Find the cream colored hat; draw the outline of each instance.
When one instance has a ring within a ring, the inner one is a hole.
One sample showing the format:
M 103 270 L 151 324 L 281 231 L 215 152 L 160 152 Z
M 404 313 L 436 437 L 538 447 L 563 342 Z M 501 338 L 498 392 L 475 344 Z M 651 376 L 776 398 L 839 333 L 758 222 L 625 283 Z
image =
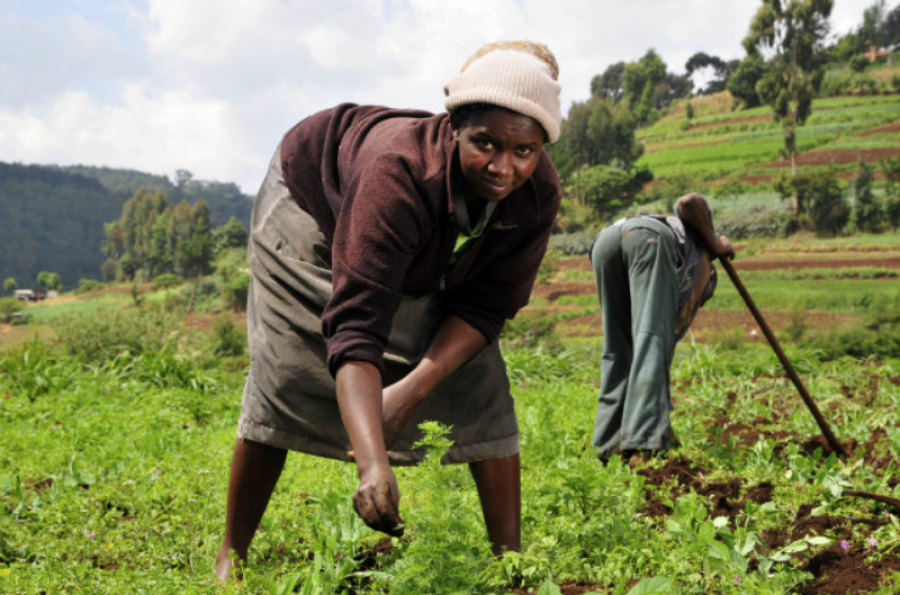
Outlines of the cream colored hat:
M 543 127 L 551 144 L 559 138 L 562 118 L 559 97 L 561 88 L 557 80 L 557 69 L 555 59 L 545 46 L 528 42 L 500 42 L 483 47 L 470 59 L 459 73 L 445 85 L 445 108 L 449 111 L 466 104 L 485 103 L 500 106 L 533 118 Z M 540 56 L 536 55 L 534 48 L 538 49 Z

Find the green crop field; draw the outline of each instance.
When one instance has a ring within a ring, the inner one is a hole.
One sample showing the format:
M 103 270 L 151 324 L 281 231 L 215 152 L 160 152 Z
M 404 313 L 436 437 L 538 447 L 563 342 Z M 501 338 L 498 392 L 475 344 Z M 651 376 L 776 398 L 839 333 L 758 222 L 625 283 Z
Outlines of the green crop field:
M 900 298 L 891 266 L 835 267 L 832 261 L 889 259 L 897 255 L 897 236 L 870 236 L 848 240 L 766 241 L 741 247 L 738 264 L 806 259 L 807 267 L 746 270 L 741 276 L 762 309 L 771 317 L 790 359 L 850 456 L 835 456 L 768 345 L 735 328 L 720 326 L 687 338 L 677 349 L 672 371 L 673 426 L 682 444 L 665 456 L 631 466 L 615 457 L 606 467 L 595 458 L 590 443 L 599 380 L 600 334 L 597 302 L 582 259 L 566 260 L 502 338 L 519 417 L 523 472 L 523 551 L 493 559 L 487 544 L 474 485 L 465 468 L 437 463 L 446 445 L 439 426 L 429 426 L 424 444 L 434 455 L 418 469 L 397 469 L 406 536 L 392 540 L 366 528 L 353 512 L 350 498 L 357 482 L 354 466 L 292 454 L 253 544 L 243 583 L 215 584 L 211 563 L 221 540 L 228 473 L 247 355 L 220 355 L 223 338 L 208 330 L 219 316 L 208 310 L 184 319 L 161 298 L 134 305 L 123 288 L 43 304 L 17 344 L 8 344 L 0 361 L 0 593 L 52 593 L 417 594 L 428 593 L 789 594 L 843 593 L 852 578 L 867 593 L 886 595 L 900 590 L 900 430 L 896 415 L 900 402 Z M 724 273 L 716 296 L 697 324 L 744 310 Z M 815 322 L 826 312 L 858 321 L 853 329 L 828 329 Z
M 783 147 L 783 133 L 780 124 L 773 121 L 770 108 L 760 107 L 748 110 L 732 110 L 730 95 L 724 94 L 691 100 L 697 116 L 689 120 L 685 117 L 684 101 L 677 103 L 656 123 L 638 131 L 637 138 L 646 148 L 638 164 L 648 165 L 658 179 L 677 172 L 699 173 L 706 181 L 731 176 L 773 176 L 783 171 L 784 167 L 765 166 L 780 160 Z M 900 120 L 900 102 L 894 94 L 821 98 L 814 101 L 812 115 L 798 131 L 798 148 L 812 163 L 804 167 L 815 168 L 835 161 L 838 168 L 852 171 L 857 159 L 837 152 L 882 150 L 892 155 L 899 153 L 900 129 L 881 129 Z

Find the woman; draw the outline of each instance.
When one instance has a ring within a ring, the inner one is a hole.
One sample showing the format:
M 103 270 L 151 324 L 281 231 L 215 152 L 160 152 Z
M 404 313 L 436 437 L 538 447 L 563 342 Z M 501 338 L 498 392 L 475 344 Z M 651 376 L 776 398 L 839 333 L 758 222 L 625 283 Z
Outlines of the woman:
M 493 552 L 520 549 L 520 482 L 518 430 L 508 380 L 496 340 L 504 323 L 526 304 L 556 216 L 560 198 L 558 177 L 542 146 L 557 139 L 561 120 L 556 60 L 545 46 L 529 42 L 501 42 L 482 47 L 445 88 L 447 114 L 344 104 L 304 119 L 284 136 L 254 205 L 250 244 L 252 282 L 248 310 L 251 367 L 245 388 L 230 478 L 224 540 L 216 560 L 216 573 L 223 580 L 246 559 L 248 547 L 283 467 L 287 449 L 356 462 L 360 481 L 352 501 L 357 512 L 371 528 L 399 535 L 399 490 L 390 464 L 416 464 L 425 454 L 413 448 L 421 420 L 436 420 L 451 426 L 453 444 L 446 461 L 469 464 L 477 487 Z

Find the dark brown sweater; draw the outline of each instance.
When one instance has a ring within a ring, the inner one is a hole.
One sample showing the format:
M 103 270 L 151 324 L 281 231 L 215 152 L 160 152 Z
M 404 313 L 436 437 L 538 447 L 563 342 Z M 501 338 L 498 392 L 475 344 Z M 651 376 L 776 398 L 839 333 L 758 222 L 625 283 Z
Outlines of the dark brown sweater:
M 495 341 L 505 321 L 526 305 L 561 202 L 556 170 L 545 153 L 531 179 L 500 203 L 481 237 L 450 268 L 448 264 L 458 233 L 451 196 L 462 180 L 448 114 L 344 104 L 306 118 L 287 132 L 282 141 L 281 156 L 285 183 L 299 205 L 313 216 L 332 248 L 333 295 L 323 312 L 323 332 L 328 345 L 328 365 L 333 375 L 345 361 L 368 361 L 383 369 L 383 353 L 396 309 L 404 296 L 441 291 L 446 314 L 460 316 L 491 341 Z

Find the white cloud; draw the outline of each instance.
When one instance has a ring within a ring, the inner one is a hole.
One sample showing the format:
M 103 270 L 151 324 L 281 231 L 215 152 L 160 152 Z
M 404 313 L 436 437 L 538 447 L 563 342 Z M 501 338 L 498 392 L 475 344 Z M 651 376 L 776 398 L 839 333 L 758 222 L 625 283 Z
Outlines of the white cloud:
M 16 2 L 0 1 L 0 160 L 45 163 L 79 163 L 127 167 L 165 174 L 186 168 L 199 178 L 238 182 L 247 192 L 254 192 L 279 137 L 297 120 L 321 108 L 348 101 L 441 110 L 443 85 L 480 44 L 503 38 L 525 38 L 548 43 L 560 62 L 563 106 L 587 98 L 591 78 L 615 62 L 636 60 L 653 47 L 673 71 L 683 72 L 685 60 L 698 50 L 727 60 L 744 56 L 740 43 L 760 0 L 283 0 L 70 0 L 36 15 L 8 10 Z M 875 0 L 837 0 L 832 21 L 835 31 L 843 33 L 860 22 L 862 11 Z M 128 18 L 100 18 L 113 12 Z

